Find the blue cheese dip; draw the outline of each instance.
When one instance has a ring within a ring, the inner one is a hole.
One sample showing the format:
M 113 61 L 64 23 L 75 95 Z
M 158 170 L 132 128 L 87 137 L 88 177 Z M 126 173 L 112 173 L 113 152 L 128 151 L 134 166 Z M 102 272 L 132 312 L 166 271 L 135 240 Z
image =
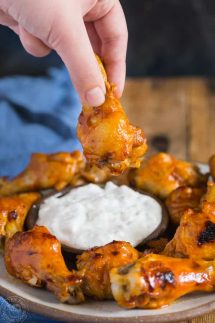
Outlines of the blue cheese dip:
M 73 189 L 61 198 L 61 194 L 57 194 L 46 199 L 40 208 L 37 224 L 45 226 L 65 246 L 77 249 L 84 250 L 97 246 L 101 246 L 114 240 L 118 240 L 130 242 L 135 248 L 141 241 L 152 233 L 159 225 L 162 219 L 162 209 L 159 203 L 151 197 L 140 193 L 124 185 L 118 186 L 111 182 L 107 182 L 105 186 L 101 187 L 95 184 L 89 184 Z

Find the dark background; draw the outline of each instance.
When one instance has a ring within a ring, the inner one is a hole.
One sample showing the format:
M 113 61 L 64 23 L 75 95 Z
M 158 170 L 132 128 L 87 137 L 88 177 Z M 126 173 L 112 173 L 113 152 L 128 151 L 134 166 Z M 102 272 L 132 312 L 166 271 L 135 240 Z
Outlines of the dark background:
M 161 76 L 184 75 L 202 75 L 215 76 L 215 0 L 121 0 L 127 20 L 129 32 L 129 41 L 127 63 L 127 74 L 130 76 Z M 35 75 L 44 73 L 48 66 L 56 66 L 62 63 L 54 52 L 46 58 L 40 59 L 32 57 L 25 52 L 20 44 L 18 37 L 6 28 L 0 27 L 0 75 L 23 74 L 31 74 Z

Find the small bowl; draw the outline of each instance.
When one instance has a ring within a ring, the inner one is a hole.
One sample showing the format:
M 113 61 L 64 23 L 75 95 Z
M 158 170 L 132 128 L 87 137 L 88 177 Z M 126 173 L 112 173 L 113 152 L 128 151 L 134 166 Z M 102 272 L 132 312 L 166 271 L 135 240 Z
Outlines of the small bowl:
M 63 197 L 65 195 L 71 191 L 71 190 L 81 186 L 88 185 L 86 184 L 74 187 L 68 186 L 61 191 L 59 192 L 51 192 L 49 191 L 45 193 L 43 193 L 43 197 L 40 200 L 33 204 L 28 213 L 25 222 L 25 227 L 27 230 L 32 229 L 35 225 L 38 219 L 39 210 L 41 205 L 43 204 L 46 199 L 54 195 L 59 194 L 59 198 Z M 166 230 L 168 225 L 169 216 L 168 218 L 168 212 L 164 204 L 156 197 L 149 193 L 139 189 L 129 187 L 132 189 L 144 195 L 149 196 L 155 200 L 160 204 L 162 211 L 162 217 L 161 221 L 159 225 L 154 231 L 141 241 L 141 243 L 136 246 L 136 247 L 144 245 L 145 243 L 149 241 L 157 238 L 163 234 Z M 86 250 L 83 250 L 77 249 L 70 247 L 66 246 L 62 244 L 62 249 L 68 252 L 79 254 Z M 99 185 L 100 187 L 104 187 L 104 185 Z

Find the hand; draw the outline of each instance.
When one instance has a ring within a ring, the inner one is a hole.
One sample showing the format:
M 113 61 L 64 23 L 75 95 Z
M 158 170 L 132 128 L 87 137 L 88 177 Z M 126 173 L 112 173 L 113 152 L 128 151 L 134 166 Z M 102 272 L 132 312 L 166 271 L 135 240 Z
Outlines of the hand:
M 127 43 L 127 29 L 124 15 L 119 0 L 18 0 L 0 0 L 0 23 L 9 27 L 17 33 L 26 51 L 35 56 L 41 57 L 47 55 L 52 49 L 57 52 L 67 67 L 74 85 L 80 96 L 83 103 L 93 106 L 98 106 L 104 102 L 105 88 L 104 82 L 94 55 L 94 52 L 101 56 L 104 61 L 108 75 L 109 80 L 117 85 L 116 95 L 121 96 L 124 87 L 125 73 L 125 63 Z

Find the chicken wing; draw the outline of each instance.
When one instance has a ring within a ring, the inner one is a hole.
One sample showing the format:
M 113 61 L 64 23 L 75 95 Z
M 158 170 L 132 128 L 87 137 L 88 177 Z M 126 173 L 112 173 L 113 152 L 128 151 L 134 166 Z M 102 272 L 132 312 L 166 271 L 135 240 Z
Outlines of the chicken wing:
M 215 291 L 215 266 L 214 262 L 200 261 L 195 261 L 188 259 L 179 259 L 167 257 L 159 255 L 150 254 L 136 261 L 135 263 L 118 268 L 113 268 L 110 272 L 111 288 L 114 298 L 120 306 L 128 308 L 139 308 L 154 309 L 163 307 L 168 305 L 180 297 L 188 293 L 196 291 L 201 291 L 210 292 Z
M 78 270 L 82 272 L 83 276 L 83 290 L 86 295 L 94 297 L 101 300 L 104 299 L 108 299 L 112 298 L 112 294 L 110 286 L 109 271 L 111 268 L 120 266 L 131 263 L 138 259 L 138 251 L 133 248 L 130 243 L 118 241 L 115 241 L 102 247 L 96 247 L 89 250 L 78 256 L 77 265 Z
M 0 238 L 6 237 L 10 237 L 18 231 L 22 231 L 25 219 L 30 208 L 35 201 L 40 198 L 40 193 L 25 193 L 8 197 L 4 197 L 0 198 Z
M 45 227 L 36 226 L 35 228 L 29 231 L 16 233 L 13 237 L 7 240 L 5 246 L 5 253 L 4 258 L 7 271 L 12 275 L 20 279 L 24 282 L 33 286 L 40 287 L 45 287 L 50 291 L 54 293 L 61 302 L 67 302 L 73 304 L 82 302 L 84 299 L 81 289 L 81 277 L 77 272 L 68 270 L 65 264 L 61 251 L 61 246 L 58 240 L 53 236 L 49 232 Z
M 89 166 L 89 164 L 86 164 L 85 168 L 76 174 L 72 180 L 71 183 L 72 186 L 76 186 L 83 185 L 89 183 L 103 184 L 109 180 L 111 176 L 110 172 L 108 168 L 103 168 L 101 169 L 94 165 L 93 166 Z
M 79 118 L 77 131 L 78 137 L 83 147 L 85 157 L 90 165 L 94 164 L 100 167 L 108 167 L 113 175 L 117 175 L 120 174 L 129 167 L 140 167 L 140 162 L 147 149 L 146 140 L 143 131 L 139 128 L 135 127 L 130 124 L 120 103 L 115 94 L 115 86 L 109 83 L 103 66 L 100 60 L 98 58 L 99 65 L 105 81 L 106 87 L 106 96 L 105 103 L 98 107 L 83 106 L 83 110 Z
M 176 231 L 174 238 L 169 242 L 164 250 L 163 254 L 170 256 L 179 257 L 187 257 L 192 259 L 215 260 L 215 204 L 204 201 L 202 205 L 202 210 L 198 212 L 191 209 L 186 210 L 182 218 L 180 224 Z
M 183 186 L 178 188 L 172 192 L 170 194 L 165 201 L 172 223 L 179 225 L 182 216 L 187 209 L 191 208 L 194 210 L 200 210 L 200 201 L 206 190 L 203 188 L 195 188 L 187 187 Z
M 47 154 L 37 153 L 33 154 L 30 162 L 26 169 L 20 174 L 12 180 L 3 179 L 5 178 L 0 179 L 0 196 L 4 196 L 22 192 L 52 188 L 53 187 L 58 190 L 62 189 L 65 186 L 71 182 L 74 176 L 78 171 L 84 167 L 84 163 L 83 156 L 80 152 L 76 151 L 71 153 L 65 153 Z
M 183 161 L 175 159 L 174 157 L 168 154 L 164 153 L 160 153 L 155 155 L 149 159 L 143 162 L 141 168 L 137 170 L 132 170 L 129 175 L 130 183 L 136 187 L 144 190 L 148 192 L 156 195 L 160 198 L 165 199 L 170 193 L 176 189 L 181 186 L 187 186 L 196 187 L 206 183 L 207 177 L 201 174 L 198 167 L 188 162 Z

